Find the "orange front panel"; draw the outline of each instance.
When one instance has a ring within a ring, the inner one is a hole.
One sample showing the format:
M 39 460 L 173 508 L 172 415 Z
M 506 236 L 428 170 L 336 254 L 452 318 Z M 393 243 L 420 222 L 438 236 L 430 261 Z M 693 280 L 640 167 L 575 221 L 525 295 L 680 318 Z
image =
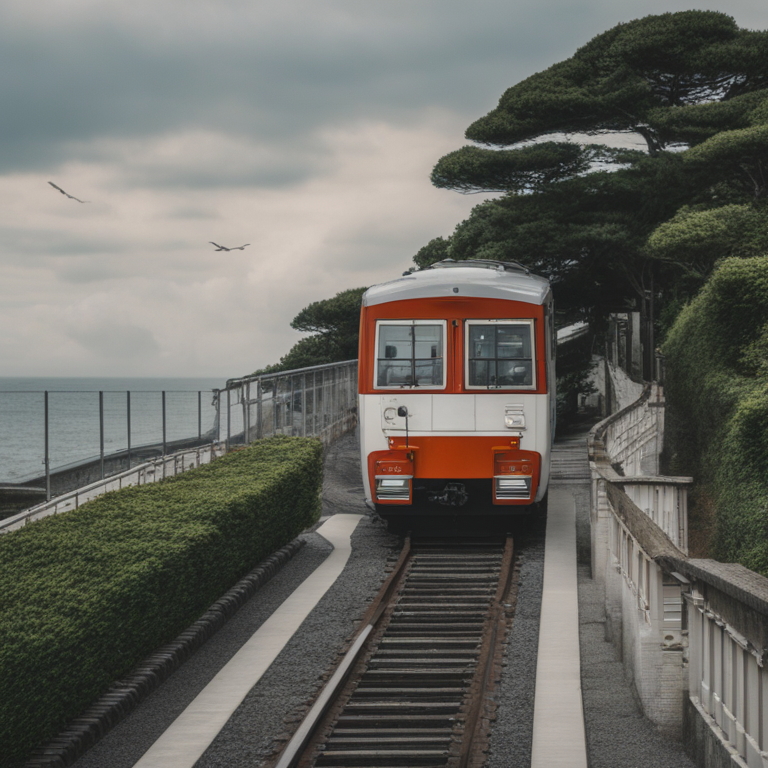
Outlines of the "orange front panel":
M 404 438 L 390 438 L 390 449 L 385 451 L 374 451 L 368 455 L 368 466 L 372 497 L 379 504 L 410 504 L 414 495 L 410 492 L 407 499 L 389 500 L 377 498 L 375 477 L 384 471 L 391 476 L 412 474 L 415 484 L 420 479 L 426 480 L 463 481 L 486 480 L 491 484 L 495 475 L 513 476 L 524 475 L 532 478 L 530 495 L 523 499 L 497 499 L 494 491 L 493 505 L 510 505 L 529 504 L 535 498 L 539 483 L 541 468 L 541 456 L 535 451 L 519 450 L 519 438 L 513 438 L 505 440 L 500 437 L 474 436 L 418 436 L 410 438 L 406 447 Z
M 409 438 L 409 448 L 405 447 L 405 437 L 390 438 L 390 449 L 405 451 L 412 449 L 414 456 L 414 476 L 422 478 L 473 479 L 491 478 L 494 474 L 494 456 L 501 448 L 511 451 L 517 438 L 508 438 L 489 436 L 418 436 Z M 526 451 L 516 451 L 521 455 L 528 454 L 538 457 L 537 453 Z

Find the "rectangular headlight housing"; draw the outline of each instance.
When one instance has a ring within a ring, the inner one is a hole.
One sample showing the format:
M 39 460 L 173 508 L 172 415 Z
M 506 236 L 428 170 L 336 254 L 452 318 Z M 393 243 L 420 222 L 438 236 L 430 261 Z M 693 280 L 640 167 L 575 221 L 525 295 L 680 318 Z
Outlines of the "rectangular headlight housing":
M 495 488 L 495 495 L 497 499 L 529 499 L 531 495 L 531 490 L 532 478 L 529 476 L 498 476 L 494 478 Z
M 411 493 L 411 476 L 400 476 L 396 477 L 386 476 L 376 476 L 375 480 L 376 498 L 384 500 L 409 500 Z

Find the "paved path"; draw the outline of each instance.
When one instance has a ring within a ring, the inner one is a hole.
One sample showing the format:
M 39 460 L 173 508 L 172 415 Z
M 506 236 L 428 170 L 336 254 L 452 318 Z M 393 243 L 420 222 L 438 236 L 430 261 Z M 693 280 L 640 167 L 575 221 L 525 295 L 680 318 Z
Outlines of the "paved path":
M 251 637 L 195 698 L 136 764 L 136 768 L 191 768 L 207 749 L 252 688 L 257 683 L 303 622 L 343 571 L 351 552 L 350 538 L 363 516 L 340 514 L 330 518 L 316 531 L 335 548 L 326 560 L 307 578 Z

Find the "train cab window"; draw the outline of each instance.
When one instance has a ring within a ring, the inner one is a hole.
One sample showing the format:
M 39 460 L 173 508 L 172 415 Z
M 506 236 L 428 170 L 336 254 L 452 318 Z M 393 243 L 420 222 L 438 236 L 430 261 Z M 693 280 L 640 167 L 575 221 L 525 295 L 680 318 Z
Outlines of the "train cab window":
M 378 321 L 376 347 L 377 352 L 375 388 L 428 387 L 445 387 L 445 321 L 396 320 L 398 321 Z
M 466 340 L 465 347 L 467 387 L 476 389 L 505 388 L 516 389 L 535 388 L 535 370 L 533 330 L 533 320 L 467 320 L 466 325 Z

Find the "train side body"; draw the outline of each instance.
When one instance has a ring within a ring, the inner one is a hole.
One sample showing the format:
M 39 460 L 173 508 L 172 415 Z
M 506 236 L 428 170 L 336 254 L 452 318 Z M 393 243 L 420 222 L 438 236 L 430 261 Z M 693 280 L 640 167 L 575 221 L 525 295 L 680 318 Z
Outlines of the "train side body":
M 359 366 L 359 400 L 362 471 L 367 503 L 390 521 L 414 515 L 513 515 L 529 512 L 547 493 L 555 410 L 554 332 L 552 294 L 547 280 L 498 262 L 444 262 L 367 290 L 361 310 Z

